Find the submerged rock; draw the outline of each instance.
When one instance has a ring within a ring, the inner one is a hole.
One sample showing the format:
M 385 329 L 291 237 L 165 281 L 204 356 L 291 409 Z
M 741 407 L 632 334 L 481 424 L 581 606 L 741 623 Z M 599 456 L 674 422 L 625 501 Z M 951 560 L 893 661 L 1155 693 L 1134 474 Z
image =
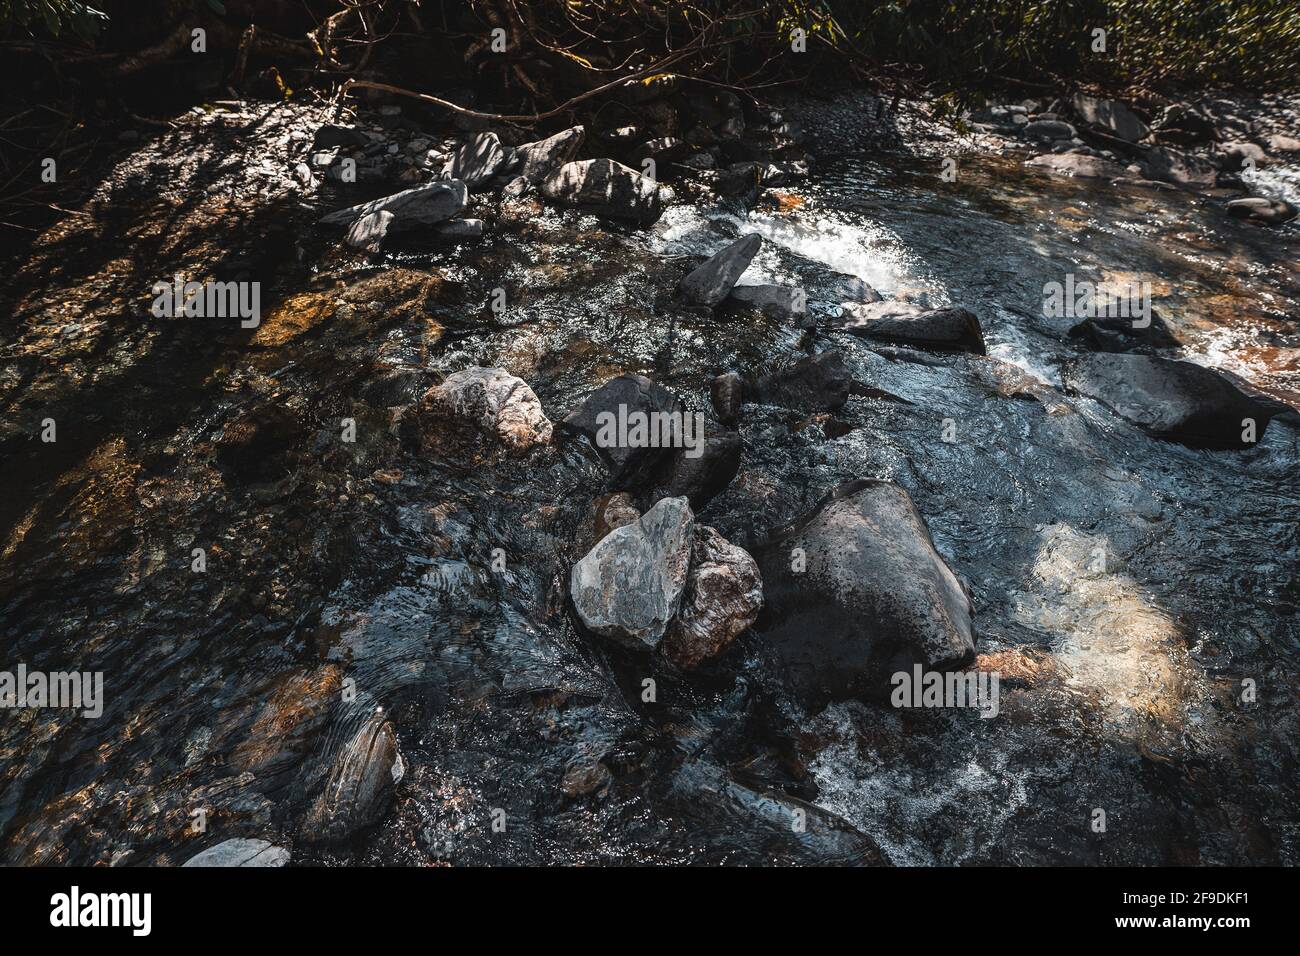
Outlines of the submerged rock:
M 774 318 L 789 320 L 804 316 L 806 312 L 806 299 L 800 291 L 788 286 L 766 285 L 748 285 L 734 287 L 727 298 L 729 301 L 745 307 L 758 309 Z
M 585 127 L 577 125 L 541 140 L 525 144 L 515 149 L 512 165 L 518 165 L 518 175 L 530 184 L 537 185 L 563 165 L 573 160 L 585 140 Z
M 1260 197 L 1248 197 L 1230 201 L 1227 205 L 1227 211 L 1231 216 L 1266 225 L 1279 225 L 1295 219 L 1297 215 L 1297 209 L 1288 202 Z
M 713 528 L 697 525 L 695 529 L 691 565 L 680 610 L 670 626 L 660 646 L 666 658 L 677 667 L 687 671 L 721 654 L 732 641 L 754 623 L 763 604 L 762 581 L 757 564 L 745 550 L 729 542 Z
M 1142 327 L 1134 327 L 1134 318 L 1119 316 L 1096 316 L 1088 318 L 1070 328 L 1068 333 L 1071 338 L 1078 339 L 1097 351 L 1114 352 L 1146 351 L 1180 346 L 1179 340 L 1174 336 L 1165 320 L 1158 313 L 1151 311 L 1149 324 Z
M 182 867 L 282 867 L 290 861 L 290 852 L 286 849 L 275 846 L 268 841 L 259 839 L 231 838 L 192 857 L 184 863 Z
M 581 405 L 558 424 L 565 433 L 586 437 L 610 469 L 615 480 L 644 478 L 644 469 L 658 462 L 670 451 L 672 446 L 663 444 L 663 423 L 675 421 L 681 425 L 685 411 L 679 399 L 666 389 L 642 375 L 626 374 L 610 380 L 586 398 Z M 644 420 L 647 424 L 645 441 L 620 441 L 620 437 L 639 438 L 635 435 L 619 436 L 609 423 L 621 420 Z
M 830 351 L 803 358 L 792 365 L 760 378 L 745 394 L 746 400 L 776 405 L 800 411 L 835 411 L 847 403 L 852 387 L 852 377 L 844 363 L 842 355 L 836 351 Z
M 725 299 L 761 247 L 762 239 L 758 234 L 750 234 L 732 243 L 712 256 L 681 280 L 678 288 L 686 302 L 711 307 L 718 305 Z
M 404 776 L 404 768 L 393 729 L 381 713 L 371 714 L 336 756 L 323 790 L 307 813 L 303 837 L 312 842 L 344 840 L 361 830 L 378 822 L 387 810 L 395 786 Z
M 963 585 L 935 549 L 925 522 L 902 487 L 889 482 L 870 480 L 841 484 L 805 516 L 775 533 L 753 550 L 763 579 L 765 607 L 757 626 L 787 682 L 804 701 L 817 705 L 829 700 L 888 693 L 890 676 L 918 663 L 933 671 L 964 664 L 974 657 L 970 600 Z
M 1242 436 L 1249 435 L 1253 422 L 1254 442 L 1262 438 L 1273 411 L 1241 392 L 1229 379 L 1213 370 L 1191 363 L 1135 354 L 1099 353 L 1082 357 L 1066 367 L 1063 380 L 1073 391 L 1095 399 L 1153 436 L 1195 447 L 1222 449 L 1243 449 L 1254 445 Z
M 896 313 L 864 318 L 865 310 L 874 306 L 856 307 L 849 303 L 846 307 L 846 318 L 838 327 L 853 334 L 901 345 L 943 352 L 968 352 L 983 355 L 986 350 L 979 321 L 971 312 L 962 308 L 949 308 L 920 311 L 910 314 Z
M 574 565 L 570 577 L 570 592 L 575 610 L 586 629 L 629 647 L 646 649 L 657 646 L 680 605 L 690 563 L 695 518 L 685 497 L 662 499 L 641 518 L 611 531 L 584 557 Z
M 662 211 L 662 201 L 657 184 L 628 167 L 609 159 L 593 159 L 565 164 L 542 181 L 539 189 L 547 198 L 607 217 L 631 220 L 644 227 L 657 221 Z
M 1100 157 L 1082 153 L 1066 152 L 1068 153 L 1043 154 L 1026 161 L 1026 166 L 1044 169 L 1055 174 L 1084 178 L 1117 178 L 1123 173 L 1123 169 L 1117 164 Z
M 712 381 L 710 387 L 711 402 L 719 421 L 728 426 L 734 426 L 739 419 L 745 392 L 745 384 L 741 376 L 735 372 L 729 372 L 716 376 Z
M 421 225 L 429 225 L 449 219 L 465 210 L 468 202 L 468 191 L 465 183 L 454 180 L 447 182 L 437 182 L 416 187 L 379 199 L 338 210 L 323 217 L 318 221 L 327 225 L 349 225 L 362 218 L 384 210 L 395 216 L 391 229 L 408 229 Z
M 422 418 L 444 418 L 468 424 L 516 449 L 523 449 L 551 441 L 553 425 L 546 416 L 539 400 L 527 383 L 500 368 L 471 367 L 452 374 L 442 383 L 431 388 L 422 399 L 420 413 Z M 435 427 L 439 422 L 429 422 Z

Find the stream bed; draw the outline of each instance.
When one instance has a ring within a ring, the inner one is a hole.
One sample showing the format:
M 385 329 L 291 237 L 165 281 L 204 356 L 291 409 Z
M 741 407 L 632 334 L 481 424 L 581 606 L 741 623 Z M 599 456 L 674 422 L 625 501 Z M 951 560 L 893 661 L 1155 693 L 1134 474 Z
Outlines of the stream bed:
M 1084 350 L 1067 319 L 1044 316 L 1044 286 L 1072 275 L 1114 287 L 1150 282 L 1152 307 L 1176 342 L 1159 353 L 1232 372 L 1279 403 L 1300 409 L 1300 224 L 1267 229 L 1228 218 L 1215 197 L 1057 177 L 1025 168 L 1022 154 L 967 151 L 944 139 L 879 149 L 865 107 L 844 99 L 799 105 L 813 168 L 808 180 L 750 208 L 731 201 L 673 203 L 651 229 L 631 230 L 527 198 L 500 203 L 484 239 L 455 245 L 409 242 L 370 259 L 343 249 L 313 221 L 344 199 L 298 190 L 269 159 L 322 119 L 305 108 L 190 119 L 120 159 L 89 209 L 41 236 L 5 298 L 18 323 L 4 341 L 0 559 L 0 639 L 6 665 L 104 672 L 105 708 L 95 720 L 64 710 L 9 710 L 0 721 L 0 859 L 8 863 L 178 864 L 221 839 L 256 836 L 291 849 L 294 863 L 432 865 L 625 863 L 1300 864 L 1300 449 L 1296 415 L 1279 415 L 1248 450 L 1206 451 L 1152 438 L 1097 402 L 1063 388 L 1061 365 Z M 830 415 L 746 404 L 740 473 L 700 516 L 741 547 L 799 516 L 842 481 L 888 478 L 909 492 L 943 556 L 971 587 L 978 668 L 1002 674 L 1001 712 L 903 710 L 862 700 L 808 710 L 769 678 L 755 631 L 690 678 L 604 645 L 574 627 L 565 587 L 592 500 L 607 490 L 599 459 L 577 441 L 499 460 L 452 446 L 417 456 L 402 446 L 392 413 L 465 366 L 498 366 L 527 381 L 554 422 L 613 375 L 641 372 L 708 413 L 710 380 L 729 369 L 755 373 L 831 348 L 870 389 Z M 815 335 L 761 313 L 683 309 L 672 290 L 692 265 L 748 232 L 765 243 L 739 282 L 817 284 L 848 272 L 887 296 L 930 307 L 963 306 L 979 316 L 988 355 L 933 355 L 824 330 Z M 344 841 L 323 842 L 309 823 L 334 752 L 378 712 L 394 727 L 402 771 L 384 817 Z M 148 315 L 151 283 L 196 268 L 263 281 L 263 319 L 257 329 Z M 1269 168 L 1270 188 L 1293 189 L 1295 168 Z M 58 442 L 37 440 L 46 418 L 58 422 Z M 958 157 L 955 182 L 938 175 L 947 154 Z M 344 419 L 355 422 L 355 443 L 338 440 Z

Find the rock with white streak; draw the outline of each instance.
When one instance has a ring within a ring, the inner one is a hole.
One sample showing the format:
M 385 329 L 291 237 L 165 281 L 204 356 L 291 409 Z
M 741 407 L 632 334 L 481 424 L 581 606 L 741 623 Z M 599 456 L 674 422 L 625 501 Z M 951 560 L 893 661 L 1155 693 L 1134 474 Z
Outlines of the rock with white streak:
M 192 857 L 184 863 L 182 867 L 282 867 L 290 860 L 290 851 L 276 846 L 265 840 L 241 838 L 231 838 Z
M 655 649 L 679 609 L 687 579 L 693 544 L 694 517 L 686 497 L 662 499 L 639 519 L 610 531 L 590 552 L 574 565 L 570 577 L 570 591 L 575 611 L 587 630 L 631 648 Z

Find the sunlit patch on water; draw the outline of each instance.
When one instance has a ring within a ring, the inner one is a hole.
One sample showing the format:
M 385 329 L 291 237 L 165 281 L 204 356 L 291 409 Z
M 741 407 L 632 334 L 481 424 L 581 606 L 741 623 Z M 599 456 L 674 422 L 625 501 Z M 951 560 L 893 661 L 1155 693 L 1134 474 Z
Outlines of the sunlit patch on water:
M 1069 684 L 1098 694 L 1108 725 L 1118 734 L 1153 745 L 1176 737 L 1185 728 L 1189 712 L 1205 699 L 1208 689 L 1204 673 L 1191 658 L 1171 614 L 1159 606 L 1120 565 L 1121 560 L 1105 536 L 1086 534 L 1063 523 L 1044 529 L 1028 590 L 1019 594 L 1014 613 L 1019 621 L 1055 636 L 1053 651 L 1070 675 Z

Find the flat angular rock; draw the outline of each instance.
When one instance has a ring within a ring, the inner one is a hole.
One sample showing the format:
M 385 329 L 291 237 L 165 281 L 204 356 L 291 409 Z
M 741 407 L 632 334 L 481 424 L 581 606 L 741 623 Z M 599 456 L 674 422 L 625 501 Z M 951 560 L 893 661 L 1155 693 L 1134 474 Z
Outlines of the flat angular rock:
M 747 391 L 746 400 L 775 405 L 801 411 L 836 411 L 848 401 L 852 385 L 852 378 L 839 352 L 830 351 L 803 358 L 793 364 L 761 378 Z
M 645 228 L 657 221 L 662 211 L 662 201 L 657 184 L 628 167 L 609 159 L 593 159 L 567 163 L 544 179 L 539 188 L 543 195 L 552 200 L 577 207 L 601 216 L 632 221 Z
M 1079 93 L 1072 98 L 1071 104 L 1076 114 L 1083 122 L 1101 129 L 1125 141 L 1135 143 L 1150 134 L 1150 128 L 1143 122 L 1124 104 L 1113 100 L 1103 99 Z
M 313 842 L 341 841 L 378 822 L 387 810 L 392 798 L 394 786 L 402 779 L 404 768 L 393 729 L 381 713 L 370 715 L 336 755 L 323 790 L 307 813 L 303 836 Z
M 268 841 L 257 839 L 234 838 L 225 841 L 192 857 L 184 863 L 182 867 L 282 867 L 290 861 L 290 852 L 286 849 L 275 846 Z
M 762 238 L 757 234 L 750 234 L 732 243 L 712 256 L 681 280 L 679 289 L 685 301 L 694 304 L 712 307 L 722 302 L 731 291 L 762 245 Z
M 524 381 L 499 368 L 471 367 L 454 373 L 428 391 L 422 400 L 420 413 L 422 418 L 443 418 L 465 423 L 517 450 L 551 441 L 553 424 L 548 420 L 536 395 Z
M 800 698 L 810 704 L 862 696 L 880 697 L 889 692 L 891 674 L 919 665 L 938 671 L 968 663 L 974 656 L 970 600 L 961 582 L 935 549 L 925 522 L 902 487 L 889 482 L 871 480 L 843 483 L 803 517 L 769 537 L 753 551 L 762 576 L 765 606 L 756 626 L 784 678 Z
M 1064 369 L 1064 383 L 1077 393 L 1092 397 L 1151 435 L 1195 447 L 1222 449 L 1241 449 L 1253 447 L 1253 443 L 1243 440 L 1246 419 L 1253 420 L 1256 442 L 1262 438 L 1273 412 L 1240 391 L 1228 378 L 1215 371 L 1192 363 L 1134 354 L 1100 353 L 1082 357 Z
M 846 317 L 838 327 L 853 334 L 901 345 L 941 352 L 967 352 L 983 355 L 986 350 L 979 321 L 970 311 L 960 308 L 949 308 L 920 311 L 913 314 L 888 314 L 875 317 L 865 317 L 852 306 L 846 306 Z M 873 305 L 864 309 L 874 309 Z
M 662 642 L 661 649 L 668 660 L 683 670 L 690 670 L 722 653 L 735 638 L 753 625 L 763 604 L 762 580 L 756 562 L 745 550 L 729 542 L 713 528 L 697 524 L 695 530 L 691 565 L 681 606 Z
M 685 410 L 678 398 L 666 389 L 642 375 L 626 374 L 610 380 L 590 395 L 558 424 L 566 434 L 585 436 L 609 468 L 615 480 L 639 480 L 647 474 L 647 470 L 671 452 L 671 447 L 637 446 L 605 441 L 602 437 L 602 425 L 610 420 L 633 413 L 646 416 L 682 416 Z
M 658 645 L 680 605 L 687 578 L 693 543 L 694 517 L 686 498 L 664 498 L 636 521 L 614 529 L 573 567 L 570 577 L 570 592 L 575 610 L 586 629 L 630 648 L 652 649 Z
M 318 128 L 314 135 L 312 149 L 316 151 L 340 147 L 349 147 L 364 146 L 369 143 L 369 137 L 364 131 L 349 127 L 333 124 L 327 124 Z
M 474 135 L 465 143 L 453 152 L 443 171 L 444 179 L 463 181 L 470 190 L 479 190 L 506 164 L 507 155 L 496 133 L 481 132 Z
M 396 218 L 390 228 L 405 229 L 442 222 L 464 211 L 468 202 L 468 190 L 462 181 L 432 183 L 412 188 L 384 198 L 338 210 L 323 217 L 318 221 L 328 225 L 350 225 L 357 220 L 381 211 L 391 212 Z
M 513 162 L 518 165 L 518 174 L 531 184 L 536 185 L 564 165 L 572 161 L 585 140 L 585 127 L 578 125 L 555 134 L 542 140 L 528 143 L 516 148 Z

